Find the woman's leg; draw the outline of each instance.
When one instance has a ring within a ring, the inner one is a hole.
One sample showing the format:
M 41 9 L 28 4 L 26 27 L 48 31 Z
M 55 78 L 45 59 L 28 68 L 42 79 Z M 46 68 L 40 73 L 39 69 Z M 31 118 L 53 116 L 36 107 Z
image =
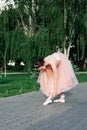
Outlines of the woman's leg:
M 53 75 L 52 76 L 53 72 L 51 72 L 51 70 L 47 70 L 47 72 L 45 73 L 46 75 L 45 75 L 44 84 L 48 92 L 49 95 L 45 102 L 43 103 L 43 105 L 47 105 L 49 104 L 52 103 L 52 99 L 53 99 L 53 88 L 51 86 L 53 86 L 52 80 L 53 80 Z M 50 86 L 50 87 L 49 87 Z
M 52 94 L 49 95 L 49 96 L 43 104 L 43 105 L 47 105 L 51 103 L 52 103 Z
M 65 103 L 65 96 L 63 91 L 60 95 L 60 99 L 53 100 L 55 101 L 53 102 L 58 102 Z

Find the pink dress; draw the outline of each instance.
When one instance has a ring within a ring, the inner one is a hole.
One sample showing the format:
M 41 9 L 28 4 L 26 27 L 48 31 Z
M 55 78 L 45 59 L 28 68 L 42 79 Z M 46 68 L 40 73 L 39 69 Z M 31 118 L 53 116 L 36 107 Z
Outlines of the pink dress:
M 72 67 L 71 63 L 65 55 L 59 52 L 55 53 L 54 53 L 48 56 L 44 59 L 45 61 L 45 63 L 50 64 L 51 67 L 47 67 L 45 71 L 40 71 L 39 78 L 38 76 L 38 81 L 40 84 L 40 88 L 43 93 L 47 96 L 50 96 L 48 95 L 53 94 L 53 97 L 55 97 L 59 94 L 68 90 L 69 90 L 74 87 L 78 84 L 78 82 Z M 56 72 L 56 79 L 55 81 L 54 75 Z

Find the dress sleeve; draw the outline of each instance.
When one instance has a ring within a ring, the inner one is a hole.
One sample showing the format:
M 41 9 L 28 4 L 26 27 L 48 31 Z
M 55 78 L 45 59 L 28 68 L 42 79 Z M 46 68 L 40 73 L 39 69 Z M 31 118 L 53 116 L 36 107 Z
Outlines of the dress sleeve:
M 59 57 L 58 53 L 53 53 L 55 54 L 49 55 L 49 56 L 45 58 L 45 63 L 46 65 L 51 64 L 49 65 L 53 66 L 53 68 L 57 67 L 60 61 L 60 57 Z
M 54 53 L 54 57 L 56 60 L 60 60 L 60 58 L 58 54 L 59 53 Z

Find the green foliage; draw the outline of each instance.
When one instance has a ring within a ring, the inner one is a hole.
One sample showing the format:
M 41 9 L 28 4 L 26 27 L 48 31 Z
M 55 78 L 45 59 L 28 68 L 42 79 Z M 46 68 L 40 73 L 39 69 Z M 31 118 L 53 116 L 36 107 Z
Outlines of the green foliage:
M 22 44 L 23 44 L 25 40 L 25 36 L 22 29 L 18 26 L 15 26 L 17 27 L 13 30 L 11 39 L 10 50 L 10 58 L 14 60 L 15 60 L 22 57 L 21 50 L 22 52 L 22 46 L 23 48 Z
M 63 51 L 66 47 L 67 51 L 70 45 L 74 46 L 74 48 L 69 48 L 74 50 L 72 52 L 72 56 L 77 54 L 76 58 L 76 62 L 80 60 L 84 61 L 84 59 L 87 55 L 87 41 L 86 43 L 87 37 L 87 8 L 87 1 L 83 0 L 74 0 L 70 1 L 62 0 L 64 1 L 58 0 L 38 0 L 40 1 L 34 0 L 27 0 L 29 1 L 23 0 L 14 0 L 15 6 L 16 6 L 14 9 L 12 5 L 9 5 L 9 10 L 5 9 L 0 15 L 0 59 L 4 59 L 9 60 L 9 59 L 16 60 L 20 57 L 25 63 L 25 67 L 27 71 L 31 71 L 33 67 L 33 63 L 35 59 L 40 56 L 46 56 L 49 54 L 53 53 L 56 49 L 56 47 L 62 48 Z
M 33 68 L 33 69 L 30 76 L 31 79 L 38 79 L 39 73 L 39 71 L 37 69 Z
M 32 68 L 35 60 L 40 56 L 44 56 L 48 55 L 51 51 L 51 47 L 48 45 L 50 44 L 49 41 L 48 30 L 45 28 L 41 28 L 43 29 L 38 30 L 38 32 L 34 34 L 34 35 L 30 37 L 26 37 L 26 41 L 23 45 L 22 43 L 22 51 L 23 56 L 26 62 L 27 71 L 28 69 L 30 72 L 30 68 Z M 26 53 L 24 53 L 23 52 L 25 52 L 26 49 Z
M 75 72 L 78 72 L 79 71 L 79 67 L 77 65 L 73 64 L 73 68 Z

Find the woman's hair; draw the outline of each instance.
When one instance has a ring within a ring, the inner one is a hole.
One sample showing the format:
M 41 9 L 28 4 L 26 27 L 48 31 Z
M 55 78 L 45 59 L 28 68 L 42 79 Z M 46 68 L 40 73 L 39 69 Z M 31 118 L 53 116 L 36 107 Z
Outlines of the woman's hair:
M 39 67 L 44 65 L 44 58 L 42 57 L 40 57 L 35 61 L 34 66 L 35 68 L 39 68 Z

